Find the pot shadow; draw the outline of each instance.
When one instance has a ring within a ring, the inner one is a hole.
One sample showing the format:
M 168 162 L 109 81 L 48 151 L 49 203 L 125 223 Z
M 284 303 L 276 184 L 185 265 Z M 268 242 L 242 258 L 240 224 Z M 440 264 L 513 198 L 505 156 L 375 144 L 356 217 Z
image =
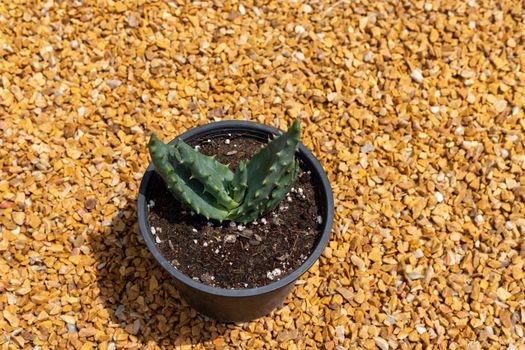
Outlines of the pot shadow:
M 135 200 L 128 198 L 128 204 L 117 213 L 109 226 L 104 227 L 104 231 L 91 233 L 89 241 L 96 260 L 98 292 L 98 299 L 102 301 L 112 321 L 109 325 L 108 334 L 115 340 L 117 348 L 134 343 L 145 349 L 157 346 L 192 345 L 202 344 L 210 346 L 216 338 L 221 337 L 228 329 L 235 326 L 217 322 L 199 314 L 182 299 L 172 282 L 172 277 L 157 263 L 145 244 L 139 232 Z

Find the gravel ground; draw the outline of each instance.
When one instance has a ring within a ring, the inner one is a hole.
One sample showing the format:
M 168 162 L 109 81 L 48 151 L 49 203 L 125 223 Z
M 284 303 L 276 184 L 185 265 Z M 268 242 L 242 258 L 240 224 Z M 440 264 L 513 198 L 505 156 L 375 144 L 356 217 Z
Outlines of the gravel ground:
M 165 1 L 53 1 L 5 0 L 0 2 L 0 338 L 1 348 L 136 349 L 177 348 L 365 349 L 524 349 L 525 171 L 524 133 L 525 63 L 524 9 L 521 1 L 311 1 L 249 1 L 245 3 Z M 164 139 L 211 120 L 249 119 L 284 128 L 298 115 L 304 122 L 303 142 L 322 160 L 332 182 L 337 205 L 333 238 L 320 261 L 301 279 L 283 308 L 269 316 L 246 324 L 222 325 L 200 316 L 181 300 L 168 275 L 157 266 L 138 234 L 136 211 L 137 187 L 149 160 L 145 144 L 152 130 Z

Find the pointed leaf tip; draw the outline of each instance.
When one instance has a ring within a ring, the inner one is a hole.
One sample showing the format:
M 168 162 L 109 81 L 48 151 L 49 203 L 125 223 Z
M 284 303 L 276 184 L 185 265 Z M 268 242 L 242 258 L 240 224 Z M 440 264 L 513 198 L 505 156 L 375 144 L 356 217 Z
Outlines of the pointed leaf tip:
M 155 133 L 153 133 L 150 135 L 150 139 L 148 145 L 149 146 L 150 146 L 154 143 L 158 141 L 158 139 Z
M 299 133 L 300 131 L 300 119 L 298 118 L 297 117 L 289 128 L 288 130 L 290 131 L 291 130 L 295 133 Z

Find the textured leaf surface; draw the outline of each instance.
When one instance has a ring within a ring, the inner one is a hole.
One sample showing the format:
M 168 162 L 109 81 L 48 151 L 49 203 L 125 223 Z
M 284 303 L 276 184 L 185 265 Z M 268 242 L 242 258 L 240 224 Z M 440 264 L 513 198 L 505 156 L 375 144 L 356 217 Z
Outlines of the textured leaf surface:
M 149 149 L 155 168 L 164 180 L 168 188 L 178 200 L 192 208 L 196 213 L 212 219 L 222 221 L 226 219 L 244 223 L 252 221 L 271 210 L 279 203 L 290 189 L 296 178 L 299 168 L 295 155 L 298 146 L 300 134 L 300 123 L 297 119 L 286 132 L 274 138 L 246 163 L 241 161 L 234 173 L 225 165 L 208 156 L 202 154 L 179 139 L 172 145 L 163 144 L 153 133 L 149 143 Z
M 174 154 L 177 161 L 185 166 L 189 170 L 191 179 L 197 179 L 203 185 L 204 191 L 209 193 L 216 199 L 217 203 L 225 208 L 230 210 L 239 206 L 239 203 L 234 200 L 229 194 L 229 190 L 230 184 L 234 177 L 233 173 L 230 169 L 213 158 L 202 154 L 190 146 L 179 138 L 173 146 L 175 150 Z
M 272 140 L 248 161 L 247 168 L 248 187 L 242 204 L 231 212 L 228 218 L 235 221 L 248 222 L 253 215 L 245 215 L 254 211 L 258 212 L 257 217 L 262 215 L 267 212 L 266 207 L 262 204 L 271 200 L 270 196 L 274 188 L 282 185 L 286 178 L 283 176 L 295 166 L 294 158 L 298 145 L 300 134 L 300 124 L 297 119 L 287 131 Z M 286 193 L 279 198 L 282 199 Z
M 290 190 L 292 186 L 296 179 L 299 172 L 299 164 L 297 160 L 291 170 L 286 172 L 283 177 L 278 186 L 276 186 L 272 192 L 268 201 L 261 202 L 258 206 L 254 206 L 247 211 L 239 215 L 236 219 L 236 221 L 244 223 L 251 222 L 255 220 L 263 214 L 268 212 L 272 210 L 282 201 L 284 197 Z
M 209 219 L 211 218 L 221 221 L 227 216 L 228 211 L 220 206 L 212 195 L 204 191 L 204 186 L 198 181 L 191 178 L 191 174 L 188 168 L 187 168 L 177 160 L 175 147 L 171 145 L 166 145 L 153 134 L 149 143 L 149 149 L 155 169 L 162 177 L 171 193 L 179 200 L 193 209 L 196 213 L 204 216 Z
M 248 175 L 245 161 L 240 161 L 238 165 L 233 179 L 231 183 L 231 187 L 233 198 L 236 201 L 240 203 L 244 198 L 247 186 L 247 177 Z

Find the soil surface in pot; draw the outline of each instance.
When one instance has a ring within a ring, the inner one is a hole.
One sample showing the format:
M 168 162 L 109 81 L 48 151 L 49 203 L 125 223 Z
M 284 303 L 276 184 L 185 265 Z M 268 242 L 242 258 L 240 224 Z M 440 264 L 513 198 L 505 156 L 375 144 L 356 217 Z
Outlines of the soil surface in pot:
M 321 235 L 319 200 L 309 172 L 301 170 L 292 190 L 275 209 L 253 223 L 242 225 L 231 222 L 219 223 L 194 214 L 175 200 L 165 186 L 161 177 L 155 173 L 151 179 L 148 190 L 149 223 L 160 251 L 177 269 L 191 278 L 212 286 L 230 289 L 242 289 L 262 286 L 285 277 L 299 267 L 311 253 Z M 198 147 L 200 152 L 207 155 L 216 155 L 216 159 L 234 170 L 240 160 L 248 159 L 262 147 L 263 143 L 255 139 L 235 136 L 193 140 L 188 144 Z

